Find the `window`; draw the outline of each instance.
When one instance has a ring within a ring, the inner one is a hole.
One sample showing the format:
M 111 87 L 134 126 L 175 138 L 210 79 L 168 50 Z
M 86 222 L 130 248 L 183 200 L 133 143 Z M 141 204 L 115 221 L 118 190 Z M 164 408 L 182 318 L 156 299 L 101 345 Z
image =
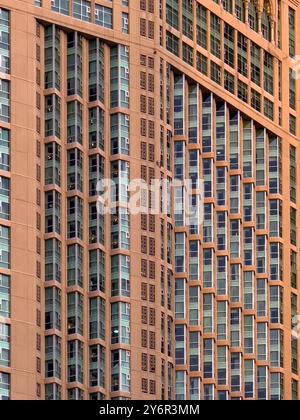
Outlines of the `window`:
M 82 288 L 83 284 L 83 249 L 79 244 L 76 244 L 68 246 L 67 251 L 67 282 L 69 287 L 77 285 Z
M 94 345 L 89 347 L 89 387 L 100 387 L 105 388 L 105 348 L 100 345 Z
M 78 334 L 83 335 L 83 295 L 77 292 L 67 294 L 67 299 L 68 331 L 68 335 L 74 334 Z
M 104 27 L 108 29 L 112 29 L 113 27 L 113 13 L 112 9 L 107 7 L 96 4 L 95 7 L 95 23 L 100 26 Z
M 83 231 L 83 202 L 81 198 L 75 196 L 71 198 L 68 198 L 67 203 L 67 233 L 68 239 L 73 239 L 75 238 L 82 239 Z
M 90 108 L 89 113 L 89 148 L 94 149 L 98 148 L 104 151 L 104 112 L 99 106 L 94 108 Z M 94 98 L 96 101 L 96 96 L 94 96 L 94 90 L 93 85 L 90 85 L 90 95 L 91 95 L 90 99 Z M 101 96 L 101 93 L 98 94 Z
M 211 36 L 210 43 L 211 53 L 217 57 L 218 58 L 220 58 L 220 54 L 221 50 L 220 51 L 221 41 L 221 33 L 220 35 L 221 23 L 220 18 L 215 15 L 211 12 L 210 18 L 211 32 Z
M 176 364 L 179 365 L 184 365 L 186 362 L 186 327 L 183 325 L 176 325 L 175 328 L 175 356 Z
M 248 85 L 243 82 L 239 80 L 238 81 L 238 98 L 242 100 L 242 101 L 247 103 L 248 101 Z
M 232 392 L 240 392 L 241 388 L 241 358 L 240 353 L 231 353 L 231 388 Z
M 197 44 L 202 47 L 202 48 L 207 49 L 207 9 L 203 6 L 197 2 L 196 4 L 197 8 L 197 21 L 196 25 L 197 29 Z
M 231 303 L 236 303 L 240 302 L 240 297 L 241 293 L 240 289 L 241 289 L 240 284 L 241 266 L 237 264 L 234 264 L 230 266 L 230 297 Z
M 126 256 L 122 255 L 111 256 L 111 292 L 112 296 L 121 296 L 130 297 L 130 258 Z
M 185 304 L 186 304 L 185 299 L 185 291 L 186 283 L 184 279 L 176 279 L 175 284 L 175 315 L 176 319 L 185 319 L 185 309 L 186 311 Z
M 70 14 L 69 13 L 69 0 L 52 0 L 51 7 L 52 7 L 52 11 L 56 12 L 66 15 Z
M 248 39 L 243 35 L 239 32 L 238 33 L 238 72 L 247 78 L 248 74 Z
M 269 41 L 271 41 L 271 36 L 272 36 L 271 32 L 272 30 L 270 12 L 271 14 L 271 5 L 268 0 L 264 2 L 264 5 L 261 17 L 261 28 L 262 34 L 265 39 Z
M 168 31 L 166 31 L 166 46 L 167 50 L 171 52 L 173 54 L 178 57 L 179 55 L 179 40 L 175 35 Z
M 10 316 L 10 277 L 3 274 L 0 274 L 0 317 L 5 318 L 9 318 Z
M 193 3 L 189 0 L 183 0 L 182 3 L 182 30 L 183 34 L 192 40 L 193 40 Z
M 270 289 L 270 320 L 271 324 L 278 324 L 283 322 L 283 291 L 281 287 L 277 286 L 271 286 Z
M 7 123 L 11 122 L 10 121 L 10 82 L 6 80 L 0 79 L 0 121 Z
M 291 275 L 291 287 L 294 287 L 292 288 L 297 289 L 297 253 L 296 253 L 293 251 L 291 251 L 290 259 Z
M 83 0 L 73 0 L 73 17 L 74 17 L 83 21 L 89 22 L 91 18 L 91 4 L 89 1 Z
M 122 154 L 127 155 L 129 154 L 129 137 L 130 139 L 129 129 L 130 121 L 128 115 L 118 113 L 111 116 L 111 154 L 114 155 Z
M 270 137 L 269 140 L 269 188 L 271 194 L 281 194 L 281 141 L 276 137 Z
M 67 94 L 70 96 L 78 94 L 80 96 L 82 96 L 82 68 L 83 64 L 82 53 L 82 36 L 75 32 L 70 32 L 67 36 Z M 74 101 L 71 106 L 68 104 L 69 119 L 75 120 L 76 115 L 74 115 Z M 72 125 L 77 125 L 73 123 Z
M 253 109 L 260 112 L 261 110 L 261 96 L 256 90 L 252 89 L 251 90 L 251 105 Z
M 274 72 L 274 68 L 273 66 L 274 60 L 273 56 L 268 53 L 264 51 L 264 90 L 272 95 L 274 94 L 274 82 L 273 78 Z
M 4 128 L 0 128 L 0 170 L 9 171 L 10 167 L 10 132 Z
M 89 312 L 89 337 L 91 340 L 96 339 L 100 339 L 105 340 L 105 300 L 99 297 L 90 299 Z
M 0 366 L 6 366 L 6 367 L 10 366 L 10 325 L 5 324 L 1 322 L 0 325 Z
M 293 8 L 289 7 L 289 34 L 288 32 L 289 40 L 289 53 L 290 57 L 294 57 L 296 53 L 296 45 L 295 41 L 296 33 L 296 12 Z
M 266 98 L 264 98 L 264 112 L 265 116 L 271 120 L 274 120 L 274 103 L 268 99 Z
M 111 304 L 111 344 L 130 344 L 130 304 L 121 302 Z
M 265 166 L 266 162 L 265 150 L 266 144 L 266 131 L 263 129 L 256 128 L 256 185 L 259 186 L 264 186 L 266 182 L 266 176 L 265 172 L 266 170 Z
M 47 143 L 45 146 L 45 184 L 48 185 L 57 184 L 55 185 L 60 186 L 61 182 L 61 149 L 59 145 L 55 142 L 51 143 Z
M 92 102 L 98 100 L 103 103 L 104 99 L 104 47 L 99 39 L 93 39 L 89 41 L 89 101 Z
M 240 21 L 245 22 L 245 2 L 242 0 L 236 0 L 235 3 L 235 10 L 236 16 Z
M 234 75 L 225 70 L 224 73 L 224 88 L 229 92 L 233 94 L 235 94 L 235 79 Z
M 73 102 L 68 102 L 67 107 L 67 139 L 68 143 L 74 143 L 78 142 L 78 143 L 82 144 L 83 128 L 83 116 L 82 112 L 83 112 L 81 103 L 77 101 L 71 101 Z
M 245 354 L 253 354 L 254 352 L 254 317 L 252 316 L 244 316 L 244 348 Z
M 182 46 L 182 59 L 187 63 L 192 66 L 194 65 L 194 51 L 192 47 L 185 43 L 183 43 Z
M 10 228 L 3 226 L 0 225 L 0 268 L 9 269 L 10 267 Z
M 171 26 L 176 29 L 178 29 L 179 25 L 179 7 L 178 0 L 167 0 L 166 3 L 166 22 Z
M 295 70 L 291 69 L 289 69 L 289 103 L 290 107 L 294 110 L 296 110 L 296 82 L 297 76 Z
M 61 338 L 55 335 L 45 336 L 45 374 L 46 378 L 51 378 L 55 377 L 59 379 L 61 378 Z
M 46 282 L 53 281 L 61 282 L 61 243 L 56 239 L 49 239 L 45 241 L 45 278 Z
M 111 92 L 111 107 L 114 108 L 118 107 L 123 108 L 129 108 L 129 48 L 123 45 L 119 45 L 111 48 L 111 87 L 110 85 Z
M 213 313 L 214 315 L 213 308 L 213 295 L 209 294 L 204 294 L 203 297 L 203 319 L 204 333 L 212 333 L 214 329 L 214 319 Z
M 184 99 L 185 89 L 185 76 L 177 76 L 174 81 L 174 125 L 175 135 L 183 135 L 185 127 L 185 103 Z M 181 150 L 184 147 L 182 141 L 176 144 L 181 146 Z
M 10 180 L 7 178 L 0 176 L 0 218 L 5 220 L 9 220 L 10 216 Z
M 213 378 L 214 372 L 214 345 L 213 340 L 209 339 L 205 339 L 203 342 L 204 354 L 203 366 L 203 370 L 204 378 L 207 379 Z
M 236 348 L 240 347 L 241 345 L 241 310 L 239 309 L 232 309 L 230 313 L 230 339 L 231 347 Z
M 58 192 L 53 190 L 45 193 L 45 205 L 46 209 L 45 216 L 45 233 L 56 233 L 60 234 L 61 224 L 61 196 Z
M 258 12 L 255 0 L 251 0 L 249 1 L 248 10 L 248 21 L 249 25 L 254 31 L 258 32 L 258 23 L 259 19 L 258 16 Z
M 60 122 L 61 104 L 60 99 L 57 95 L 53 94 L 54 95 L 49 95 L 45 97 L 45 137 L 55 137 L 60 138 L 61 130 L 61 120 Z
M 296 203 L 296 195 L 297 197 L 296 190 L 296 149 L 295 147 L 291 145 L 290 148 L 290 200 L 294 203 Z
M 78 191 L 82 192 L 83 188 L 83 177 L 82 173 L 83 165 L 83 157 L 82 153 L 79 149 L 75 148 L 76 149 L 69 149 L 67 153 L 67 190 L 70 191 L 78 190 Z
M 61 386 L 55 383 L 50 383 L 52 384 L 46 384 L 45 387 L 45 400 L 61 400 Z
M 220 66 L 213 62 L 211 62 L 211 72 L 210 77 L 211 75 L 211 80 L 218 84 L 221 84 L 221 70 Z
M 251 78 L 252 82 L 253 82 L 259 86 L 261 85 L 261 48 L 257 45 L 255 43 L 251 42 Z
M 76 382 L 83 383 L 83 342 L 76 340 L 72 341 L 69 341 L 67 345 L 67 358 L 68 362 L 67 369 L 67 382 Z
M 216 143 L 216 155 L 217 161 L 225 161 L 226 157 L 226 122 L 225 124 L 227 110 L 226 105 L 222 102 L 217 102 L 216 107 L 216 134 L 217 138 Z M 217 179 L 217 184 L 226 184 L 226 179 L 223 180 Z M 224 169 L 222 178 L 225 178 L 226 171 Z M 218 168 L 217 173 L 222 170 L 222 168 Z M 226 203 L 220 203 L 219 201 L 218 205 L 223 205 Z M 223 187 L 218 187 L 221 189 Z
M 0 23 L 1 27 L 0 32 L 1 45 L 0 58 L 0 72 L 8 74 L 10 70 L 10 16 L 8 11 L 1 8 L 0 11 Z
M 114 392 L 118 391 L 123 392 L 130 392 L 131 386 L 131 378 L 130 374 L 131 370 L 131 356 L 129 351 L 121 350 L 115 350 L 111 352 L 111 391 Z
M 234 48 L 235 50 L 234 30 L 231 26 L 225 23 L 224 26 L 224 59 L 225 63 L 234 68 L 235 62 L 234 55 L 235 53 Z
M 105 255 L 101 249 L 97 249 L 89 251 L 89 288 L 90 292 L 99 291 L 105 291 Z
M 45 89 L 56 88 L 59 92 L 60 88 L 60 67 L 61 63 L 60 40 L 60 30 L 53 25 L 49 25 L 45 30 L 45 52 L 44 50 L 45 58 Z
M 239 113 L 237 112 L 232 111 L 231 113 L 230 111 L 229 133 L 230 139 L 229 137 L 230 147 L 230 169 L 234 170 L 239 168 L 239 130 L 240 122 Z M 239 195 L 238 193 L 237 180 L 238 178 L 236 177 L 233 183 L 236 187 L 230 189 L 230 193 L 237 192 L 236 197 L 237 199 Z M 232 180 L 235 177 L 231 177 Z
M 129 32 L 129 14 L 125 12 L 122 12 L 122 32 L 126 34 L 130 33 Z
M 296 246 L 297 244 L 297 210 L 292 207 L 291 206 L 290 213 L 290 241 L 292 245 Z
M 55 329 L 59 331 L 61 330 L 61 290 L 55 287 L 49 287 L 51 288 L 46 288 L 45 293 L 45 329 L 50 330 Z
M 9 400 L 10 398 L 10 375 L 6 373 L 2 372 L 0 372 L 0 400 Z

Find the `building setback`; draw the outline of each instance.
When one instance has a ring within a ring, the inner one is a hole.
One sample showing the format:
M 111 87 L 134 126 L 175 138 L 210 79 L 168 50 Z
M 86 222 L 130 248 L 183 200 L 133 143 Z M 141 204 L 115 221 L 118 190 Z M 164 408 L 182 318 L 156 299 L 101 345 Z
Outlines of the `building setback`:
M 300 9 L 298 0 L 13 0 L 0 0 L 0 399 L 88 400 L 149 399 L 204 400 L 217 399 L 299 399 L 299 353 L 297 331 L 299 307 L 299 189 L 299 103 Z M 150 211 L 135 215 L 127 212 L 130 179 L 179 181 L 189 179 L 192 183 L 192 202 L 199 209 L 204 198 L 203 224 L 198 215 L 187 224 L 188 211 L 179 207 L 180 192 L 159 215 Z M 97 181 L 112 178 L 117 186 L 115 197 L 117 204 L 115 214 L 97 214 Z M 204 181 L 203 196 L 197 188 L 197 178 Z

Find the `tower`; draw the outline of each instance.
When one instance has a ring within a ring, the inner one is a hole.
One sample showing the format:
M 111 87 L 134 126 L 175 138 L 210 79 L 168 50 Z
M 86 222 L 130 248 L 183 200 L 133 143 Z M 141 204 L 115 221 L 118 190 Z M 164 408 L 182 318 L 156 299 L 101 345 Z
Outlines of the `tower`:
M 1 0 L 0 125 L 0 399 L 173 399 L 180 400 L 221 399 L 298 399 L 299 386 L 297 320 L 298 309 L 299 217 L 297 185 L 299 145 L 299 89 L 297 59 L 300 47 L 297 37 L 299 6 L 298 1 L 188 0 Z M 127 211 L 132 194 L 130 182 L 139 179 L 149 186 L 156 180 L 165 181 L 159 195 L 159 212 L 153 212 L 152 192 L 142 203 L 148 209 L 136 215 Z M 114 214 L 98 212 L 98 181 L 114 180 Z M 177 186 L 185 180 L 191 181 L 190 204 L 200 212 L 191 216 L 183 204 L 186 199 L 186 189 Z M 203 193 L 199 190 L 197 180 L 203 180 Z

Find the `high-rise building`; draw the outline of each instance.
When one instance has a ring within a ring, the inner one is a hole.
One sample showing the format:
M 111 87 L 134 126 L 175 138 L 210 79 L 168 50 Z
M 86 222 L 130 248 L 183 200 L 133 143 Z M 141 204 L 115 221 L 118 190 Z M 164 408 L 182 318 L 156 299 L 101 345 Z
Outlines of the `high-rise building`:
M 299 173 L 300 23 L 300 8 L 297 0 L 0 0 L 0 399 L 173 399 L 181 400 L 238 399 L 299 399 L 299 257 Z M 127 211 L 131 193 L 130 180 L 166 181 L 159 191 L 159 212 L 150 211 L 154 193 L 143 195 L 144 211 L 139 215 Z M 114 180 L 113 200 L 117 205 L 112 215 L 101 211 L 98 180 Z M 182 205 L 187 191 L 180 183 L 190 179 L 189 203 L 200 211 L 190 218 L 189 209 Z M 203 192 L 197 181 L 203 180 Z

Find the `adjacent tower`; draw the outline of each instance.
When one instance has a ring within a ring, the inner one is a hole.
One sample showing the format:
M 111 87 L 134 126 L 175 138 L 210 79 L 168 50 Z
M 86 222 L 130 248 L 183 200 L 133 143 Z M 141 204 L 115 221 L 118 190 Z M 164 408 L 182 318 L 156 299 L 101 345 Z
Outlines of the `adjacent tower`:
M 298 305 L 299 217 L 297 183 L 299 176 L 299 69 L 299 5 L 297 1 L 276 0 L 201 0 L 0 0 L 0 399 L 152 399 L 201 400 L 214 399 L 299 399 Z M 141 179 L 150 186 L 157 179 L 168 185 L 160 190 L 160 212 L 153 215 L 151 195 L 145 198 L 143 214 L 129 213 L 130 181 Z M 117 186 L 112 197 L 117 206 L 113 214 L 98 214 L 98 181 L 112 179 Z M 188 179 L 192 184 L 191 205 L 204 211 L 191 217 L 183 205 L 184 189 L 167 187 Z M 204 191 L 199 190 L 198 179 L 203 180 Z M 171 198 L 163 205 L 168 191 Z

